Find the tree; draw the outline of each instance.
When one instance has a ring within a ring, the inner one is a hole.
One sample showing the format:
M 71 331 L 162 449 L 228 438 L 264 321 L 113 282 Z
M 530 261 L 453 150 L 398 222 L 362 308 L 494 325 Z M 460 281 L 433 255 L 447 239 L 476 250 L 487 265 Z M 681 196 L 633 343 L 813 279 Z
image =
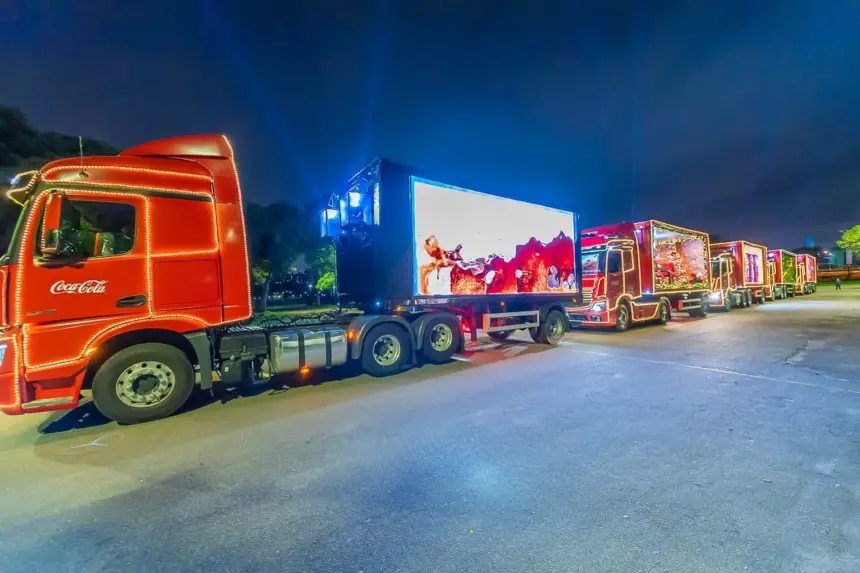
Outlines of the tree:
M 254 284 L 260 288 L 260 300 L 258 311 L 266 311 L 271 283 L 296 270 L 294 264 L 299 255 L 303 252 L 305 244 L 302 232 L 303 227 L 299 210 L 294 206 L 286 202 L 279 202 L 264 206 L 253 202 L 248 202 L 245 207 L 246 226 L 250 240 L 249 248 L 251 256 L 251 273 Z
M 331 291 L 335 288 L 336 282 L 335 273 L 332 271 L 328 271 L 321 275 L 316 282 L 316 289 L 321 292 Z
M 837 246 L 848 251 L 854 252 L 860 250 L 860 225 L 856 225 L 849 229 L 842 231 L 842 235 L 841 239 L 837 241 Z
M 78 136 L 39 131 L 32 126 L 24 113 L 16 108 L 0 106 L 0 186 L 5 187 L 13 176 L 20 172 L 39 169 L 47 163 L 57 159 L 79 155 L 80 151 Z M 8 201 L 2 200 L 0 204 L 0 250 L 6 251 L 17 217 L 20 212 L 19 208 Z M 86 155 L 115 155 L 120 151 L 104 142 L 88 138 L 83 138 L 83 150 Z

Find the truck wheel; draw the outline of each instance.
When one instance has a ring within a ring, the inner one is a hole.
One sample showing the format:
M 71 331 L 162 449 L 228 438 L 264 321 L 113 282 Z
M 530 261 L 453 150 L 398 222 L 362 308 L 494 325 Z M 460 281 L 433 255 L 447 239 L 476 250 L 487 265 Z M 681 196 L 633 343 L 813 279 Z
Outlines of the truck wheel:
M 628 330 L 631 322 L 630 309 L 626 302 L 620 302 L 616 310 L 616 315 L 615 330 L 618 332 L 623 332 Z
M 539 327 L 532 327 L 528 329 L 530 336 L 535 343 L 542 344 L 547 344 L 548 342 L 543 336 L 543 329 Z
M 658 313 L 658 323 L 662 325 L 667 324 L 671 317 L 671 312 L 669 303 L 665 300 L 661 300 L 659 304 Z
M 687 312 L 690 317 L 703 318 L 707 317 L 709 309 L 709 299 L 707 295 L 704 295 L 700 300 L 701 307 Z
M 411 345 L 407 334 L 404 329 L 394 324 L 381 324 L 372 328 L 362 343 L 361 360 L 364 371 L 373 376 L 382 377 L 401 371 L 409 363 L 411 352 Z
M 725 296 L 723 298 L 723 307 L 725 312 L 729 312 L 734 308 L 733 302 L 733 298 L 732 293 L 727 291 Z
M 743 293 L 744 301 L 744 307 L 749 309 L 752 305 L 752 301 L 751 294 L 749 290 L 745 290 Z
M 546 343 L 553 346 L 558 346 L 565 334 L 566 330 L 566 325 L 567 315 L 558 310 L 551 310 L 546 316 L 545 320 L 542 321 L 539 328 L 541 332 L 541 338 Z
M 448 362 L 455 353 L 459 345 L 460 330 L 455 319 L 443 316 L 428 319 L 423 335 L 422 354 L 427 361 L 438 364 Z
M 487 333 L 488 337 L 494 340 L 501 341 L 507 340 L 513 332 L 513 330 L 508 330 L 506 331 L 496 331 Z
M 97 371 L 92 381 L 92 396 L 96 407 L 104 416 L 121 424 L 132 424 L 150 421 L 170 416 L 186 403 L 192 392 L 195 384 L 194 370 L 186 354 L 174 346 L 158 343 L 145 343 L 122 349 L 107 360 Z

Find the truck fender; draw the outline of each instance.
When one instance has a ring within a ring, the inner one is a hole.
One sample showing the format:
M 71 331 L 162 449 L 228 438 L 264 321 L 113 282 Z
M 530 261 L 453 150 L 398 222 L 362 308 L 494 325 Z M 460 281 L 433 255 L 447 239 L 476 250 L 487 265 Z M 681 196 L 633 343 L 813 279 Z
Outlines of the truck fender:
M 414 332 L 415 340 L 415 346 L 416 350 L 420 350 L 423 345 L 424 334 L 426 329 L 427 323 L 432 319 L 442 316 L 450 319 L 459 325 L 461 320 L 452 312 L 429 312 L 419 315 L 412 323 L 412 328 Z M 465 338 L 462 334 L 462 327 L 460 333 L 460 348 L 457 349 L 458 352 L 462 352 Z
M 194 350 L 198 361 L 200 372 L 200 387 L 204 390 L 208 390 L 212 388 L 212 356 L 211 341 L 205 330 L 184 335 Z
M 369 331 L 375 326 L 379 324 L 390 323 L 394 323 L 403 328 L 410 338 L 412 353 L 412 361 L 414 362 L 417 350 L 416 346 L 415 333 L 413 329 L 407 320 L 399 316 L 387 315 L 361 315 L 353 320 L 349 325 L 347 331 L 347 339 L 351 342 L 350 351 L 350 357 L 355 360 L 360 358 L 362 345 L 364 339 Z

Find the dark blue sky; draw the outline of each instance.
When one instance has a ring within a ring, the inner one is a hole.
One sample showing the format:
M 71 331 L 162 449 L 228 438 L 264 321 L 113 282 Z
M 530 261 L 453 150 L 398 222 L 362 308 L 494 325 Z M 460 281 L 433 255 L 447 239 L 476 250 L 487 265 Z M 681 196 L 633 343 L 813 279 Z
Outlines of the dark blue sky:
M 385 155 L 483 190 L 539 201 L 544 193 L 552 203 L 578 208 L 587 224 L 653 217 L 719 234 L 723 239 L 744 238 L 786 248 L 798 247 L 807 233 L 829 247 L 843 228 L 860 222 L 860 2 L 849 0 L 758 2 L 724 0 L 628 2 L 430 0 L 289 0 L 282 2 L 181 0 L 118 1 L 76 0 L 8 0 L 0 6 L 0 102 L 23 108 L 38 128 L 99 137 L 120 147 L 175 134 L 222 131 L 232 137 L 248 197 L 258 200 L 289 199 L 299 203 L 330 190 L 375 155 Z

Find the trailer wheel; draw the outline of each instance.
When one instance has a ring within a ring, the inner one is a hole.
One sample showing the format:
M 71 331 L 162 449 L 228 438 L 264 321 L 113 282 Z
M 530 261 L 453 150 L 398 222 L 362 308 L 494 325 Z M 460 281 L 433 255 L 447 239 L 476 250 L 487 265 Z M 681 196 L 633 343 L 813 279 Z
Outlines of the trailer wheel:
M 402 328 L 394 324 L 381 324 L 372 328 L 362 343 L 361 358 L 363 370 L 374 377 L 382 377 L 396 373 L 404 369 L 410 360 L 411 352 L 411 344 L 407 332 Z
M 194 370 L 186 354 L 174 346 L 158 343 L 143 343 L 122 349 L 104 362 L 95 374 L 92 384 L 92 396 L 96 407 L 104 416 L 121 424 L 132 424 L 151 421 L 169 416 L 185 404 L 192 392 L 195 384 Z
M 658 323 L 663 325 L 667 324 L 671 317 L 671 311 L 669 303 L 667 300 L 661 300 L 659 304 L 658 311 Z
M 556 309 L 548 312 L 545 319 L 541 323 L 539 329 L 541 332 L 541 337 L 544 343 L 557 347 L 564 337 L 566 330 L 567 315 Z
M 460 330 L 456 321 L 452 318 L 440 316 L 429 319 L 425 326 L 421 350 L 423 356 L 427 361 L 438 364 L 448 362 L 460 346 Z
M 700 300 L 701 307 L 687 312 L 690 317 L 703 318 L 707 317 L 709 310 L 709 299 L 707 294 L 702 296 Z
M 543 336 L 543 329 L 539 327 L 530 327 L 528 330 L 531 338 L 535 343 L 540 344 L 547 344 L 548 342 Z
M 622 302 L 617 305 L 616 313 L 615 330 L 618 332 L 623 332 L 629 329 L 631 321 L 630 309 L 626 302 Z
M 745 289 L 744 294 L 745 305 L 746 309 L 751 307 L 753 303 L 751 293 L 751 291 Z

